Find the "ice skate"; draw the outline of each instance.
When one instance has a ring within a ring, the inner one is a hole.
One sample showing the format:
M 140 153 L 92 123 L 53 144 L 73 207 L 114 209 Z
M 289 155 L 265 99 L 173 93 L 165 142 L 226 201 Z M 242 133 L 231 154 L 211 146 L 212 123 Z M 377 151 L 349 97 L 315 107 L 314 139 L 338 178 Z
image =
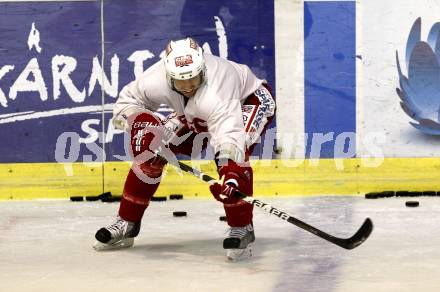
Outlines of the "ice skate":
M 98 251 L 125 248 L 131 247 L 134 243 L 134 239 L 138 234 L 140 230 L 140 222 L 136 223 L 126 221 L 118 216 L 116 222 L 106 227 L 100 229 L 96 232 L 95 236 L 96 240 L 97 240 L 93 246 L 94 249 Z
M 254 230 L 252 224 L 250 224 L 243 227 L 231 227 L 228 237 L 223 241 L 223 247 L 226 251 L 227 259 L 231 261 L 236 261 L 245 258 L 252 257 L 252 247 L 255 240 Z

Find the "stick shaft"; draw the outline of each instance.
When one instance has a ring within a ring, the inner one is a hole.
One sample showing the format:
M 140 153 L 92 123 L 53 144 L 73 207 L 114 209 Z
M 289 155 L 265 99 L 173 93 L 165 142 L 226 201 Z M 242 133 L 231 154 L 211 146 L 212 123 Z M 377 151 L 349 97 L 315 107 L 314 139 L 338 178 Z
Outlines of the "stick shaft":
M 245 201 L 253 205 L 262 209 L 268 213 L 276 216 L 286 221 L 323 239 L 346 249 L 352 249 L 360 245 L 368 238 L 372 231 L 373 227 L 372 221 L 368 218 L 367 218 L 357 232 L 352 237 L 344 239 L 333 236 L 298 219 L 270 205 L 252 197 L 250 197 L 236 189 L 236 196 Z M 210 176 L 179 161 L 178 164 L 170 163 L 182 170 L 191 174 L 210 184 L 214 183 L 216 180 Z

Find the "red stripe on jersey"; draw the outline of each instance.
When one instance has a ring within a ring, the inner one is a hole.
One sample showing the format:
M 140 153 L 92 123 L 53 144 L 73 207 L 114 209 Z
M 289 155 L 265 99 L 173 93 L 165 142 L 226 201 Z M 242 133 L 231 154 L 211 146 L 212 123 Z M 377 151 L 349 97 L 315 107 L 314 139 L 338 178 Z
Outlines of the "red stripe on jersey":
M 254 109 L 250 118 L 249 117 L 247 128 L 246 126 L 245 132 L 248 132 L 250 127 L 253 122 L 253 120 L 259 107 L 259 105 L 256 105 Z

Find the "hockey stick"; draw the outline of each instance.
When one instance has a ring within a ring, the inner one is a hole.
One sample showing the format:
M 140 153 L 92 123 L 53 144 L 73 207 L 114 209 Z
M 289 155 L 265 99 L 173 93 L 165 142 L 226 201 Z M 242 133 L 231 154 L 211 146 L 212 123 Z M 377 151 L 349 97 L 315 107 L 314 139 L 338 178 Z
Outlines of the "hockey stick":
M 270 213 L 315 235 L 336 245 L 349 250 L 355 248 L 364 242 L 370 235 L 373 229 L 373 224 L 370 218 L 366 218 L 359 230 L 350 238 L 339 238 L 331 235 L 308 224 L 270 205 L 252 197 L 247 196 L 238 190 L 236 190 L 236 196 L 245 201 Z M 197 177 L 210 184 L 212 184 L 217 181 L 210 176 L 179 161 L 177 161 L 178 163 L 167 161 L 184 171 L 189 173 Z M 167 160 L 161 156 L 160 156 L 162 159 Z

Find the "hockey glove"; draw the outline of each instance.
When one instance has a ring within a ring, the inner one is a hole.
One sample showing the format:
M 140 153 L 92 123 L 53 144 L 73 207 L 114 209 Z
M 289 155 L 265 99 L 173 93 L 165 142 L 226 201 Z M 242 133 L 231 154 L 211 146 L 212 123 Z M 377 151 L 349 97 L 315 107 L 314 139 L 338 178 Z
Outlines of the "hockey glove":
M 143 163 L 147 161 L 154 160 L 157 152 L 166 146 L 163 140 L 165 130 L 160 119 L 151 113 L 143 112 L 141 113 L 136 113 L 129 117 L 129 122 L 131 126 L 131 148 L 133 157 L 137 163 Z
M 180 136 L 188 129 L 186 125 L 186 122 L 182 120 L 182 117 L 176 116 L 178 115 L 174 112 L 169 115 L 166 118 L 163 122 L 163 127 L 164 125 L 165 131 L 163 141 L 167 144 L 171 144 L 178 145 L 184 141 L 187 137 L 186 135 Z
M 237 164 L 232 160 L 228 160 L 227 164 L 218 166 L 218 172 L 222 182 L 221 184 L 215 183 L 210 186 L 210 190 L 213 195 L 215 199 L 225 204 L 235 204 L 239 201 L 239 197 L 235 195 L 236 190 L 249 189 L 250 180 L 250 176 L 248 171 L 246 167 L 242 167 Z

